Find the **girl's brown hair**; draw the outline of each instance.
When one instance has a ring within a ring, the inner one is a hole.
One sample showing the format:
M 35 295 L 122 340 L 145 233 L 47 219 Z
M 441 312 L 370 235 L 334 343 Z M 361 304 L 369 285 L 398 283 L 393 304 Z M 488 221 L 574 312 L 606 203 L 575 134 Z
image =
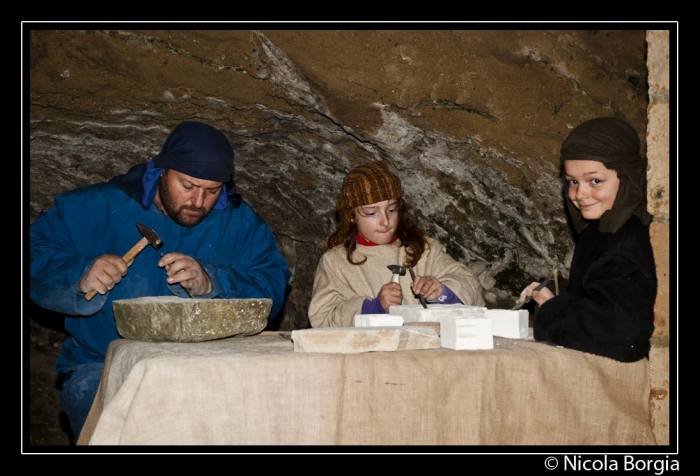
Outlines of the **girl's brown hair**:
M 360 265 L 365 262 L 366 258 L 358 262 L 353 261 L 352 256 L 356 248 L 357 226 L 354 222 L 354 217 L 357 207 L 394 199 L 398 201 L 398 224 L 395 236 L 400 242 L 401 246 L 406 247 L 406 257 L 407 261 L 404 266 L 415 266 L 420 259 L 425 249 L 426 243 L 424 233 L 414 222 L 403 199 L 404 192 L 399 177 L 392 173 L 383 161 L 375 161 L 358 166 L 349 171 L 343 181 L 340 193 L 336 196 L 336 207 L 339 217 L 338 229 L 326 238 L 324 244 L 327 250 L 343 243 L 346 250 L 347 259 L 351 264 Z

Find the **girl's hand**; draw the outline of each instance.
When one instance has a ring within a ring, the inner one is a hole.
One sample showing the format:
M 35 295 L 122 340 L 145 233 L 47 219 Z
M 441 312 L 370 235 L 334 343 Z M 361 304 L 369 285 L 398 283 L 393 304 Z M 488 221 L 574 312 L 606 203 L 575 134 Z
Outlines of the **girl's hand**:
M 417 276 L 411 285 L 413 292 L 417 295 L 422 294 L 425 299 L 429 301 L 432 301 L 440 297 L 443 291 L 443 287 L 442 283 L 432 276 Z
M 402 294 L 400 285 L 397 283 L 391 282 L 382 286 L 378 295 L 380 300 L 380 303 L 383 309 L 388 312 L 390 307 L 394 305 L 400 305 L 402 302 Z
M 535 288 L 541 284 L 537 282 L 533 282 L 524 289 L 516 303 L 519 303 L 525 300 L 528 296 L 532 296 L 533 300 L 535 300 L 538 305 L 542 305 L 549 300 L 555 296 L 548 288 L 544 287 L 539 291 L 535 291 Z

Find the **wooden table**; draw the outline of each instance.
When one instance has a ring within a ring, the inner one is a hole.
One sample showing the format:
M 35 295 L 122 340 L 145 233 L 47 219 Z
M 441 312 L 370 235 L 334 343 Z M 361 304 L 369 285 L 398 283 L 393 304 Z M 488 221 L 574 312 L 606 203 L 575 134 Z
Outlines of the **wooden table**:
M 265 332 L 256 336 L 199 343 L 150 343 L 121 339 L 110 344 L 100 388 L 78 443 L 97 445 L 197 444 L 210 445 L 643 445 L 655 443 L 650 422 L 648 360 L 626 363 L 532 341 L 494 338 L 495 349 L 474 351 L 441 349 L 353 354 L 319 354 L 294 352 L 293 343 L 276 332 Z

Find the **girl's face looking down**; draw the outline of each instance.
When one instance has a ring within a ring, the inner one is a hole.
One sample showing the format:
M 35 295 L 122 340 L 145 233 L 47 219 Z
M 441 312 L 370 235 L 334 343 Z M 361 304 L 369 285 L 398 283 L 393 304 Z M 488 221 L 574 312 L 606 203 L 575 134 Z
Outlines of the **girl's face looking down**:
M 620 181 L 615 170 L 607 169 L 602 162 L 586 160 L 566 160 L 564 164 L 565 176 L 568 186 L 568 198 L 587 220 L 599 220 L 605 211 L 612 209 L 619 187 Z
M 359 233 L 366 239 L 376 244 L 387 244 L 392 240 L 397 229 L 398 223 L 398 200 L 393 199 L 357 207 L 354 212 L 354 222 L 356 223 Z

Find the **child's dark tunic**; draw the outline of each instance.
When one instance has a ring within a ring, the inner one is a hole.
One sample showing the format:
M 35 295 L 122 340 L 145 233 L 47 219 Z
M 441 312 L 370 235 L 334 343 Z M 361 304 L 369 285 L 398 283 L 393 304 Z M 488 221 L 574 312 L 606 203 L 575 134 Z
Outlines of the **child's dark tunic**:
M 615 233 L 599 233 L 599 221 L 593 221 L 581 233 L 575 247 L 567 292 L 549 300 L 536 311 L 534 326 L 535 339 L 627 362 L 637 361 L 647 355 L 650 347 L 649 340 L 654 329 L 654 305 L 657 289 L 656 273 L 648 226 L 643 226 L 637 216 L 633 216 Z

